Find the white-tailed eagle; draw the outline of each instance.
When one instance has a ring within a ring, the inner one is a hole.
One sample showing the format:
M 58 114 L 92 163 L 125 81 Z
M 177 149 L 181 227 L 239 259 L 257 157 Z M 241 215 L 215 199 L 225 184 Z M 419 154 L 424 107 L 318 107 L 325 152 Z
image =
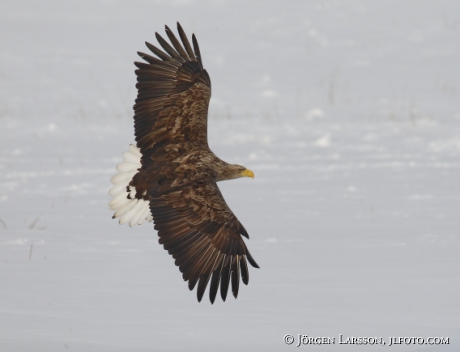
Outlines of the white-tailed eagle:
M 153 220 L 159 237 L 159 242 L 172 255 L 191 291 L 198 283 L 197 296 L 200 302 L 210 280 L 209 296 L 213 304 L 220 285 L 221 298 L 225 301 L 230 284 L 235 299 L 238 295 L 240 278 L 248 285 L 249 277 L 247 261 L 254 267 L 259 267 L 248 250 L 241 236 L 249 238 L 248 233 L 227 205 L 217 185 L 218 181 L 254 176 L 253 172 L 240 165 L 228 164 L 217 157 L 209 148 L 207 138 L 207 123 L 208 107 L 211 95 L 211 83 L 209 75 L 204 68 L 196 36 L 192 36 L 193 50 L 179 22 L 177 27 L 181 43 L 166 25 L 166 33 L 171 45 L 156 32 L 156 37 L 163 50 L 145 43 L 157 58 L 138 51 L 139 56 L 147 62 L 135 62 L 138 94 L 134 107 L 134 124 L 136 145 L 130 145 L 129 150 L 123 154 L 123 162 L 117 166 L 118 172 L 111 180 L 113 186 L 109 193 L 113 198 L 109 204 L 111 210 L 115 211 L 113 218 L 119 218 L 120 225 L 128 222 L 131 226 Z

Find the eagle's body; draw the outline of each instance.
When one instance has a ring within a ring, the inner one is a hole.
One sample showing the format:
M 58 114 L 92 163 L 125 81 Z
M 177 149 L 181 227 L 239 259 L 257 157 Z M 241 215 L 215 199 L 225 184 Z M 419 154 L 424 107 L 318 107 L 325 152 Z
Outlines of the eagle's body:
M 113 186 L 110 193 L 114 197 L 109 204 L 111 209 L 115 211 L 114 218 L 120 218 L 120 224 L 129 222 L 131 226 L 153 220 L 159 236 L 159 241 L 174 258 L 191 290 L 198 284 L 197 296 L 200 302 L 210 279 L 210 298 L 213 303 L 220 284 L 222 300 L 226 299 L 229 284 L 231 279 L 233 295 L 237 298 L 240 274 L 245 285 L 249 279 L 246 257 L 253 267 L 259 267 L 250 254 L 241 236 L 249 237 L 247 232 L 224 201 L 216 182 L 247 176 L 252 178 L 254 173 L 242 166 L 229 164 L 218 158 L 209 148 L 207 138 L 207 115 L 211 92 L 211 83 L 208 73 L 204 70 L 197 41 L 193 35 L 193 50 L 179 23 L 178 30 L 183 45 L 166 26 L 166 32 L 171 42 L 172 47 L 156 32 L 156 36 L 165 53 L 147 42 L 148 47 L 159 59 L 143 53 L 138 53 L 147 63 L 135 62 L 136 69 L 138 94 L 134 108 L 134 122 L 136 141 L 124 155 L 124 162 L 118 165 L 119 173 L 111 179 Z

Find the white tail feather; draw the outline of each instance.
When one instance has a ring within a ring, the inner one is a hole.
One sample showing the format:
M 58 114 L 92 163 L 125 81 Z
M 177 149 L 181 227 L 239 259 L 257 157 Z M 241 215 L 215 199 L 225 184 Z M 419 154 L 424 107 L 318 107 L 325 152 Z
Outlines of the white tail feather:
M 117 164 L 117 169 L 120 173 L 125 172 L 133 171 L 137 171 L 139 163 L 127 162 L 125 162 L 118 165 Z
M 138 204 L 138 200 L 136 198 L 135 200 L 127 205 L 121 213 L 120 211 L 120 216 L 119 222 L 120 224 L 124 224 L 130 221 L 131 220 L 131 216 L 133 212 Z
M 127 188 L 133 177 L 141 166 L 140 160 L 142 156 L 140 149 L 131 143 L 127 152 L 123 153 L 123 162 L 117 165 L 117 169 L 119 173 L 112 177 L 110 181 L 113 185 L 109 192 L 112 197 L 111 201 L 109 203 L 109 208 L 114 211 L 115 211 L 114 218 L 119 218 L 119 223 L 122 224 L 129 223 L 130 226 L 139 225 L 146 221 L 151 222 L 153 218 L 150 212 L 149 202 L 145 200 L 135 198 L 136 191 L 134 187 L 130 187 L 130 192 L 128 193 Z
M 112 177 L 110 181 L 114 184 L 125 183 L 127 187 L 132 178 L 136 173 L 136 171 L 131 171 L 127 172 L 121 172 L 116 175 Z
M 115 197 L 116 195 L 120 194 L 123 189 L 125 189 L 125 188 L 124 184 L 120 184 L 122 183 L 115 185 L 110 189 L 109 194 L 110 195 Z M 113 202 L 112 200 L 109 204 Z
M 121 217 L 130 211 L 137 203 L 138 200 L 136 199 L 128 199 L 129 201 L 121 206 L 114 214 L 115 218 L 118 218 L 119 216 L 121 221 Z
M 111 210 L 115 210 L 119 209 L 125 204 L 131 200 L 127 198 L 127 192 L 123 192 L 123 189 L 120 193 L 115 196 L 114 197 L 109 203 L 109 207 Z
M 149 207 L 146 207 L 145 211 L 141 217 L 138 221 L 138 222 L 136 223 L 141 224 L 147 220 L 149 222 L 150 222 L 154 219 L 153 218 L 151 214 L 150 209 Z
M 123 158 L 125 162 L 130 163 L 139 163 L 140 159 L 139 155 L 137 153 L 133 153 L 130 151 L 123 153 Z
M 142 155 L 139 148 L 132 144 L 130 144 L 129 148 L 129 152 L 130 152 L 135 155 L 139 157 L 138 158 L 139 161 L 142 156 Z
M 132 217 L 130 223 L 129 221 L 129 226 L 133 226 L 137 224 L 140 225 L 146 220 L 147 220 L 147 215 L 150 215 L 150 210 L 149 205 L 145 202 L 140 202 L 141 205 L 142 203 L 142 208 L 138 210 L 136 214 Z

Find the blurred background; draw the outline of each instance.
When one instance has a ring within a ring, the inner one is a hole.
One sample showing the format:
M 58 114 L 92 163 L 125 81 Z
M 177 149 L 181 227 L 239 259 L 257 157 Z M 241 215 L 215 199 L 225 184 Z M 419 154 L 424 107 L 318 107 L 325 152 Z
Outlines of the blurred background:
M 460 221 L 458 215 L 460 196 L 460 4 L 455 1 L 224 1 L 56 1 L 1 1 L 0 6 L 0 345 L 1 351 L 180 351 L 251 350 L 278 351 L 296 348 L 283 342 L 284 334 L 335 337 L 336 345 L 302 346 L 311 350 L 353 351 L 358 347 L 338 344 L 338 336 L 381 337 L 389 344 L 389 336 L 450 337 L 450 345 L 392 345 L 395 351 L 452 351 L 460 349 Z M 129 144 L 134 141 L 132 107 L 136 94 L 133 61 L 141 61 L 136 51 L 148 52 L 144 41 L 156 44 L 155 31 L 163 35 L 165 23 L 174 30 L 179 20 L 189 37 L 195 32 L 213 87 L 209 115 L 209 145 L 225 161 L 242 164 L 255 172 L 256 180 L 241 180 L 219 184 L 227 202 L 252 236 L 246 243 L 261 269 L 250 270 L 250 286 L 241 288 L 238 300 L 196 303 L 196 293 L 189 291 L 171 257 L 159 246 L 152 223 L 132 228 L 117 224 L 108 208 L 110 179 Z M 368 351 L 383 351 L 389 346 L 373 345 Z

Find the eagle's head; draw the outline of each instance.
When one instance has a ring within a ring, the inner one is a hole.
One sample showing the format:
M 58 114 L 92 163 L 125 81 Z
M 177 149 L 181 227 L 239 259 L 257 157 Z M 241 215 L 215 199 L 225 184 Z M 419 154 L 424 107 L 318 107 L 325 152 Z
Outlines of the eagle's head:
M 228 180 L 235 179 L 243 177 L 249 177 L 254 178 L 254 173 L 250 170 L 243 166 L 236 164 L 227 164 L 225 168 L 221 171 L 217 180 L 218 181 Z

